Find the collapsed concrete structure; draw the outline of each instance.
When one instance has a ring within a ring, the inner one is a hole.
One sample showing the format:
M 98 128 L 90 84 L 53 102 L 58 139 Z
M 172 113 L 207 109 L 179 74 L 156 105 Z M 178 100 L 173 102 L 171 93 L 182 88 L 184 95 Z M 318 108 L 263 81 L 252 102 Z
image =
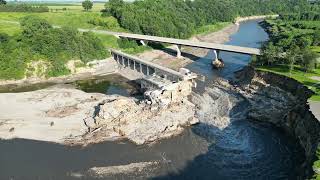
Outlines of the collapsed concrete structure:
M 156 106 L 165 107 L 172 103 L 183 101 L 183 99 L 191 94 L 193 86 L 194 87 L 196 87 L 196 83 L 195 80 L 197 76 L 196 74 L 192 73 L 187 69 L 181 68 L 179 73 L 183 74 L 183 78 L 182 80 L 177 82 L 171 81 L 165 78 L 166 77 L 161 77 L 156 75 L 144 77 L 140 82 L 141 84 L 141 89 L 145 90 L 144 94 L 146 99 L 147 104 L 153 105 Z

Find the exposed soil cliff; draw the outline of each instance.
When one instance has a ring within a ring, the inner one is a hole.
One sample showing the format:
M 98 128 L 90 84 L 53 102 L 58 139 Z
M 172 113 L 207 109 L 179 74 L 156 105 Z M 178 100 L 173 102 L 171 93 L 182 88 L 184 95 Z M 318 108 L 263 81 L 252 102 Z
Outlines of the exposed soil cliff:
M 305 161 L 300 169 L 306 170 L 301 174 L 308 176 L 312 175 L 311 165 L 315 159 L 315 155 L 320 138 L 320 124 L 311 111 L 307 100 L 313 95 L 313 92 L 294 79 L 279 75 L 267 72 L 257 71 L 250 67 L 247 67 L 237 73 L 238 82 L 236 83 L 239 85 L 236 89 L 248 100 L 250 105 L 248 114 L 250 118 L 261 121 L 271 122 L 277 126 L 283 128 L 286 132 L 295 137 L 296 137 L 305 152 Z

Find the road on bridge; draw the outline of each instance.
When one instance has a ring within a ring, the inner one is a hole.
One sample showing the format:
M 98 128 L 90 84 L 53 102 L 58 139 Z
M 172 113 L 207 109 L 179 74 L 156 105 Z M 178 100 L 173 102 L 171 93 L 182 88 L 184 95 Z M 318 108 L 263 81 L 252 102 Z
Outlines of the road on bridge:
M 220 44 L 203 42 L 199 42 L 188 40 L 161 37 L 145 35 L 127 33 L 115 32 L 100 30 L 79 29 L 79 31 L 85 32 L 90 31 L 101 34 L 115 35 L 114 36 L 126 38 L 138 40 L 150 41 L 162 43 L 167 43 L 176 45 L 180 45 L 194 47 L 208 49 L 217 50 L 236 53 L 252 55 L 261 55 L 260 49 L 254 48 L 245 47 L 229 45 Z

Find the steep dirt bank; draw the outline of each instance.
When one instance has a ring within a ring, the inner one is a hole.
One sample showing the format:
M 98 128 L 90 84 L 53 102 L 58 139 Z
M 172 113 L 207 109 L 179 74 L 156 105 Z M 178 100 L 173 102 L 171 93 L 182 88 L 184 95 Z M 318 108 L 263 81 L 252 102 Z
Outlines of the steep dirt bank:
M 73 82 L 77 80 L 79 80 L 91 78 L 97 76 L 102 76 L 117 73 L 117 65 L 115 61 L 110 58 L 107 59 L 89 62 L 87 65 L 87 67 L 83 67 L 77 68 L 72 65 L 69 65 L 69 69 L 72 73 L 72 74 L 64 76 L 47 78 L 43 77 L 30 77 L 19 80 L 1 80 L 0 78 L 0 86 L 11 86 L 18 87 L 29 86 L 34 84 L 45 83 L 50 83 L 55 84 Z
M 270 122 L 283 129 L 289 134 L 296 137 L 305 152 L 305 160 L 300 169 L 304 172 L 300 172 L 309 177 L 313 174 L 311 167 L 315 159 L 315 155 L 320 139 L 320 124 L 310 110 L 310 107 L 307 100 L 312 96 L 313 92 L 294 79 L 268 72 L 257 71 L 250 67 L 245 68 L 237 73 L 237 86 L 236 90 L 242 94 L 248 101 L 250 105 L 248 115 L 251 118 L 260 121 Z

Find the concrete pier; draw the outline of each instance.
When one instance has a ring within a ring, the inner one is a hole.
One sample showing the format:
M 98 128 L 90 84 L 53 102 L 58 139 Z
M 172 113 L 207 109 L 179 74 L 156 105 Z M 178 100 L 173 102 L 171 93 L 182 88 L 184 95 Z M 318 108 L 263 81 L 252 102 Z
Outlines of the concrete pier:
M 175 46 L 177 53 L 177 58 L 182 58 L 181 51 L 181 45 L 175 45 Z

